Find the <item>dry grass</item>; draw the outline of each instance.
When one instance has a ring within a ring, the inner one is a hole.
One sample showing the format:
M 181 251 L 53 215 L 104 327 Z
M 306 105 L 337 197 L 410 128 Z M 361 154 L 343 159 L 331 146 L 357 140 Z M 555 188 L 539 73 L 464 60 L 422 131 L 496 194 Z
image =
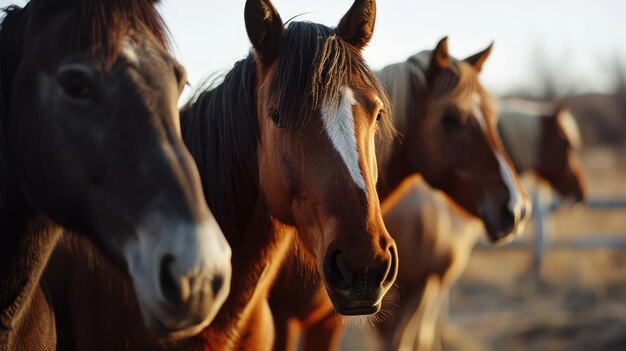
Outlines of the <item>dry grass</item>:
M 598 249 L 573 249 L 548 251 L 541 271 L 542 282 L 535 281 L 530 271 L 531 253 L 526 250 L 491 250 L 474 252 L 466 272 L 452 295 L 450 324 L 447 335 L 447 350 L 464 350 L 626 350 L 626 250 L 602 248 Z M 598 233 L 609 236 L 626 236 L 626 210 L 592 210 L 584 208 L 563 208 L 550 217 L 552 240 L 573 239 Z M 583 163 L 589 177 L 590 194 L 594 197 L 626 197 L 626 153 L 614 150 L 596 148 L 583 153 Z M 531 225 L 524 239 L 531 239 L 533 234 Z

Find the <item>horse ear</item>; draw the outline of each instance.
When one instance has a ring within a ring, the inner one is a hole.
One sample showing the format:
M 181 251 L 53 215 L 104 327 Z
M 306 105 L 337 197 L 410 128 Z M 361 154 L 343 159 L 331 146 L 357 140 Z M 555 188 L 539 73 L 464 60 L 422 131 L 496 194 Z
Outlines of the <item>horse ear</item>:
M 464 61 L 470 64 L 475 67 L 475 69 L 479 72 L 481 72 L 483 64 L 489 56 L 492 50 L 494 43 L 495 42 L 491 42 L 491 44 L 484 50 L 480 52 L 465 59 Z
M 375 0 L 355 0 L 352 6 L 340 21 L 336 29 L 337 32 L 342 39 L 358 49 L 362 49 L 368 44 L 372 37 L 375 25 L 376 15 L 376 5 Z
M 438 43 L 436 47 L 433 51 L 428 73 L 429 78 L 433 79 L 438 76 L 439 73 L 447 69 L 451 62 L 451 58 L 449 54 L 448 47 L 448 38 L 444 36 Z
M 280 16 L 270 0 L 247 0 L 244 11 L 246 30 L 251 43 L 260 61 L 265 67 L 269 67 L 273 63 L 277 56 L 280 43 L 284 33 L 284 26 Z

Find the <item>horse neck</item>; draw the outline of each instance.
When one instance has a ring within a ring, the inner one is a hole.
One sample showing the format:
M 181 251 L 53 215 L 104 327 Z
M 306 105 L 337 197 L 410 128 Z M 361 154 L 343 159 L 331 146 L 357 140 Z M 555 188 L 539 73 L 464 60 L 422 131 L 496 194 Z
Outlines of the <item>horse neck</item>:
M 421 53 L 405 62 L 389 65 L 377 74 L 387 90 L 392 106 L 392 112 L 393 125 L 399 137 L 393 139 L 390 144 L 377 149 L 377 155 L 379 167 L 379 175 L 381 180 L 378 184 L 379 197 L 383 200 L 407 177 L 419 171 L 413 169 L 415 164 L 408 165 L 409 158 L 416 162 L 416 156 L 421 159 L 420 155 L 416 155 L 413 145 L 418 142 L 420 136 L 416 135 L 418 127 L 419 120 L 423 118 L 426 112 L 425 104 L 426 78 L 425 64 L 421 62 Z M 419 165 L 425 163 L 417 159 Z
M 256 107 L 256 64 L 252 56 L 236 64 L 219 86 L 200 95 L 194 102 L 183 109 L 181 116 L 183 139 L 197 163 L 204 189 L 205 197 L 233 250 L 232 265 L 234 279 L 231 286 L 231 293 L 214 322 L 200 337 L 206 343 L 214 344 L 218 340 L 219 346 L 231 343 L 239 338 L 250 311 L 259 298 L 265 298 L 270 283 L 274 278 L 290 237 L 282 233 L 283 229 L 277 228 L 264 201 L 259 188 L 257 150 L 259 135 Z
M 385 161 L 380 163 L 379 172 L 379 181 L 377 184 L 377 190 L 380 200 L 383 201 L 388 198 L 406 177 L 410 175 L 407 167 L 404 161 L 405 157 L 405 149 L 398 142 L 394 141 L 391 153 Z
M 408 177 L 416 173 L 427 173 L 427 169 L 428 163 L 422 154 L 424 148 L 420 145 L 421 137 L 418 133 L 418 128 L 417 123 L 425 118 L 426 111 L 423 105 L 426 101 L 423 95 L 416 92 L 415 98 L 406 100 L 403 106 L 393 105 L 394 111 L 398 108 L 403 111 L 399 118 L 405 119 L 398 123 L 394 120 L 394 126 L 399 136 L 398 138 L 394 138 L 390 146 L 381 150 L 387 155 L 379 155 L 379 176 L 381 180 L 378 184 L 378 191 L 381 201 L 385 199 Z

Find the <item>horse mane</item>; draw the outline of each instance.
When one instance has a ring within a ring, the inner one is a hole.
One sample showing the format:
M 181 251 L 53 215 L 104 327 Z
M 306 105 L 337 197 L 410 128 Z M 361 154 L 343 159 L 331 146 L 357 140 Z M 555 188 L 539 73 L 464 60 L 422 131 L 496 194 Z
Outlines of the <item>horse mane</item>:
M 541 131 L 541 119 L 540 115 L 521 109 L 515 109 L 505 104 L 501 112 L 498 124 L 498 128 L 503 144 L 517 171 L 521 173 L 528 170 L 532 170 L 537 164 L 539 149 L 539 143 Z
M 25 16 L 26 8 L 23 9 L 15 5 L 3 9 L 4 15 L 0 23 L 0 213 L 4 212 L 6 199 L 4 199 L 7 185 L 8 171 L 6 163 L 5 128 L 6 120 L 8 117 L 10 98 L 9 92 L 13 83 L 13 78 L 20 60 L 22 40 L 17 40 L 14 38 L 22 36 L 25 29 L 23 25 L 25 21 L 20 20 Z
M 375 91 L 384 104 L 387 115 L 391 115 L 391 107 L 385 90 L 380 82 L 371 69 L 367 65 L 360 52 L 341 38 L 334 29 L 320 24 L 309 22 L 297 22 L 291 21 L 288 26 L 282 41 L 277 61 L 276 73 L 270 83 L 270 90 L 279 93 L 275 101 L 268 102 L 268 106 L 276 106 L 280 122 L 289 128 L 301 126 L 317 111 L 323 107 L 333 109 L 339 106 L 342 88 L 350 83 L 353 76 L 362 76 L 367 87 Z M 388 118 L 384 118 L 379 122 L 380 130 L 386 135 L 390 135 L 392 131 Z M 309 98 L 302 99 L 303 95 Z
M 72 45 L 79 49 L 94 53 L 103 50 L 107 64 L 111 64 L 115 58 L 119 55 L 124 37 L 129 35 L 135 41 L 140 42 L 146 39 L 143 31 L 137 29 L 143 29 L 153 34 L 156 39 L 164 48 L 168 49 L 168 30 L 162 18 L 156 9 L 154 0 L 78 0 L 78 13 L 74 20 L 71 28 L 74 35 L 72 39 Z
M 231 235 L 242 232 L 247 224 L 236 218 L 235 214 L 250 208 L 258 196 L 258 168 L 256 148 L 260 139 L 258 125 L 256 107 L 256 93 L 257 69 L 254 57 L 250 56 L 237 62 L 218 85 L 211 83 L 210 88 L 197 94 L 181 109 L 181 126 L 183 138 L 189 150 L 196 160 L 205 192 L 205 197 L 222 230 Z M 212 182 L 211 187 L 206 182 Z
M 424 94 L 428 91 L 431 98 L 444 102 L 452 102 L 458 108 L 462 118 L 469 118 L 475 105 L 476 93 L 480 99 L 484 116 L 489 124 L 495 125 L 498 116 L 496 99 L 481 85 L 476 71 L 470 64 L 452 57 L 448 68 L 438 74 L 437 78 L 433 81 L 429 79 L 429 71 L 433 50 L 426 50 L 412 56 L 403 62 L 386 66 L 377 74 L 387 90 L 394 109 L 392 121 L 395 129 L 400 135 L 404 135 L 414 127 L 417 118 L 437 119 L 442 117 L 444 111 L 431 111 L 428 116 L 418 116 L 418 109 L 426 103 Z M 379 154 L 379 162 L 385 163 L 390 156 L 391 148 L 386 147 Z

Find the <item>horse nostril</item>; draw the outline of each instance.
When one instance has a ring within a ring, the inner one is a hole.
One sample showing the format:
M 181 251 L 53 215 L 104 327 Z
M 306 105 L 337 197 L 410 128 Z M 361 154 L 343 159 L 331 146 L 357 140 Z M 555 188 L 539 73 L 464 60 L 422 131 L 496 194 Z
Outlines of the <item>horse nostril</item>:
M 515 224 L 516 220 L 515 212 L 511 210 L 511 209 L 507 207 L 503 207 L 502 212 L 502 223 L 508 228 L 512 227 Z
M 174 304 L 182 304 L 188 300 L 190 292 L 189 280 L 185 277 L 177 278 L 172 271 L 172 267 L 175 262 L 175 258 L 171 255 L 166 255 L 162 258 L 160 267 L 159 278 L 160 288 L 161 288 L 163 295 L 167 302 Z
M 520 212 L 520 219 L 525 219 L 527 215 L 527 205 L 526 207 L 525 205 L 521 207 Z
M 211 287 L 214 295 L 217 295 L 221 288 L 224 282 L 224 278 L 223 276 L 218 274 L 213 279 L 211 283 Z
M 382 287 L 387 287 L 393 283 L 397 277 L 398 267 L 397 249 L 395 244 L 388 249 L 390 256 L 390 262 L 385 276 L 382 282 Z
M 330 282 L 338 288 L 344 290 L 348 288 L 353 284 L 354 280 L 354 274 L 350 270 L 345 263 L 339 250 L 331 254 L 330 261 L 329 273 Z

